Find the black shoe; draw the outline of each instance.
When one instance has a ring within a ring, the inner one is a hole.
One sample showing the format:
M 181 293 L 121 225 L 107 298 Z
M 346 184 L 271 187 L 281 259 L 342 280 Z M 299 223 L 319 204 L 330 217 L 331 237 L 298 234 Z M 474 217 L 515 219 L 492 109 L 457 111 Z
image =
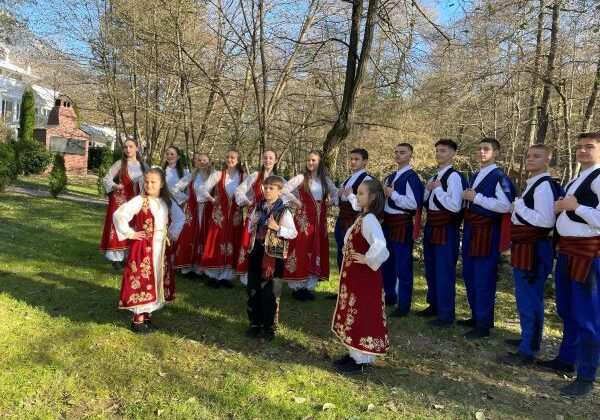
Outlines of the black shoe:
M 307 289 L 302 289 L 305 296 L 306 296 L 306 300 L 310 301 L 314 301 L 316 299 L 316 295 L 314 293 Z
M 489 337 L 490 333 L 489 329 L 487 328 L 480 327 L 476 327 L 464 334 L 464 338 L 468 340 L 472 340 L 479 339 L 487 337 Z
M 119 271 L 123 268 L 121 262 L 119 261 L 112 261 L 111 265 L 112 265 L 113 270 L 118 271 Z
M 395 308 L 390 314 L 389 316 L 392 317 L 400 318 L 405 316 L 408 315 L 409 311 L 410 310 L 406 309 Z
M 471 319 L 459 320 L 456 321 L 457 325 L 469 327 L 475 327 L 476 325 L 476 323 L 474 319 L 473 318 L 469 318 Z
M 448 327 L 453 325 L 453 322 L 449 321 L 445 321 L 440 319 L 441 318 L 437 318 L 427 322 L 428 325 L 436 327 Z
M 353 360 L 349 354 L 347 354 L 340 358 L 335 360 L 331 363 L 335 366 L 340 366 L 345 365 L 351 361 L 352 360 Z
M 144 323 L 136 323 L 132 322 L 130 328 L 131 326 L 131 330 L 135 333 L 142 334 L 147 334 L 151 332 L 147 325 Z
M 561 361 L 557 358 L 550 360 L 539 360 L 535 362 L 536 366 L 544 370 L 552 371 L 559 374 L 566 375 L 573 375 L 575 372 L 575 368 L 574 364 L 568 364 Z
M 154 331 L 158 330 L 158 327 L 154 324 L 152 319 L 150 318 L 144 320 L 144 324 L 147 326 L 150 331 Z
M 261 328 L 260 327 L 252 326 L 245 332 L 245 336 L 251 338 L 257 338 L 261 332 Z
M 222 287 L 230 289 L 234 287 L 233 281 L 225 280 L 221 280 L 217 283 Z
M 396 304 L 397 302 L 397 298 L 390 298 L 386 297 L 385 300 L 385 305 L 388 306 L 392 306 Z
M 294 290 L 292 293 L 292 297 L 297 300 L 305 302 L 306 300 L 307 302 L 307 296 L 302 291 L 306 289 L 297 289 L 299 290 Z
M 510 353 L 510 352 L 503 356 L 500 356 L 496 359 L 497 363 L 514 366 L 521 367 L 529 366 L 533 365 L 534 361 L 534 357 L 526 354 L 519 351 L 520 352 L 514 353 Z
M 350 375 L 357 374 L 365 372 L 368 366 L 368 364 L 359 364 L 354 361 L 352 358 L 349 362 L 343 365 L 336 366 L 336 370 L 341 373 L 343 374 Z
M 521 339 L 506 339 L 505 338 L 504 343 L 510 346 L 516 347 L 520 346 L 521 342 Z
M 593 381 L 589 381 L 581 378 L 577 378 L 572 382 L 566 386 L 561 389 L 561 394 L 567 396 L 573 397 L 584 396 L 588 394 L 593 390 L 594 386 Z
M 434 306 L 430 305 L 425 309 L 420 311 L 419 310 L 416 314 L 417 316 L 426 317 L 432 317 L 437 315 L 437 310 Z
M 220 287 L 220 284 L 216 279 L 212 278 L 209 277 L 207 282 L 207 286 L 212 288 L 217 289 Z

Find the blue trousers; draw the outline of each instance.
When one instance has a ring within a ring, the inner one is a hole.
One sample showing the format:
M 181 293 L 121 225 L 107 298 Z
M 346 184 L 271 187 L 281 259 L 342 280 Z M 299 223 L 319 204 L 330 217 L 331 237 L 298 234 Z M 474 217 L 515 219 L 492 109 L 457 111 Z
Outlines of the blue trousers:
M 591 281 L 585 284 L 571 280 L 568 275 L 568 256 L 559 253 L 557 262 L 555 279 L 557 312 L 563 323 L 563 338 L 560 348 L 558 358 L 562 362 L 570 364 L 578 363 L 577 377 L 591 381 L 595 380 L 600 358 L 600 298 L 598 282 L 600 278 L 600 258 L 595 258 L 591 270 L 593 270 Z
M 340 219 L 337 217 L 336 222 L 334 229 L 334 235 L 337 245 L 337 258 L 338 272 L 342 273 L 341 272 L 341 266 L 343 257 L 343 253 L 344 239 L 345 232 L 342 231 L 340 224 Z
M 494 314 L 495 298 L 499 257 L 499 244 L 500 224 L 494 225 L 492 232 L 490 255 L 486 257 L 473 257 L 469 256 L 469 248 L 472 236 L 472 226 L 465 222 L 463 232 L 463 246 L 462 250 L 463 266 L 463 276 L 465 283 L 469 305 L 477 327 L 488 328 L 493 328 L 494 324 Z
M 386 237 L 387 248 L 390 254 L 389 258 L 382 264 L 381 269 L 383 280 L 386 299 L 397 300 L 399 310 L 409 310 L 411 306 L 413 289 L 413 244 L 412 235 L 413 225 L 411 224 L 406 227 L 406 235 L 405 242 L 399 242 L 389 239 L 389 228 L 383 227 L 384 236 Z
M 455 226 L 449 226 L 445 227 L 446 233 L 446 244 L 442 245 L 432 245 L 430 242 L 432 234 L 432 227 L 425 224 L 424 235 L 424 253 L 425 275 L 428 287 L 427 294 L 427 303 L 437 309 L 438 318 L 443 321 L 452 322 L 455 320 L 455 303 L 456 267 L 459 251 L 459 228 Z
M 553 261 L 553 248 L 550 240 L 544 240 L 535 244 L 535 252 L 538 265 L 531 271 L 526 271 L 519 269 L 513 269 L 515 284 L 515 292 L 516 304 L 520 319 L 521 333 L 521 343 L 518 348 L 520 352 L 533 356 L 537 354 L 540 348 L 542 337 L 544 318 L 544 289 L 545 283 L 552 269 Z

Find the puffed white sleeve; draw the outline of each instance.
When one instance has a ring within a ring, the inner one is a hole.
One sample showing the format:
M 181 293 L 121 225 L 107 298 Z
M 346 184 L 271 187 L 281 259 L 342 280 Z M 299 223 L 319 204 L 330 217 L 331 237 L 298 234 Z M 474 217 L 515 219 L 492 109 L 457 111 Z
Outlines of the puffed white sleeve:
M 282 216 L 280 223 L 280 228 L 277 236 L 290 240 L 296 238 L 298 232 L 297 231 L 291 212 L 287 209 Z
M 375 272 L 381 265 L 384 262 L 388 259 L 389 255 L 386 245 L 386 241 L 380 224 L 376 217 L 372 214 L 368 214 L 364 217 L 361 228 L 361 231 L 370 246 L 365 255 L 367 265 Z
M 549 228 L 553 227 L 555 222 L 554 201 L 554 197 L 552 189 L 548 182 L 544 182 L 535 189 L 534 194 L 534 209 L 531 209 L 526 206 L 523 199 L 521 198 L 516 199 L 514 203 L 514 212 L 533 225 L 538 227 Z
M 206 202 L 210 196 L 210 192 L 214 187 L 221 179 L 222 171 L 214 171 L 208 178 L 204 184 L 203 184 L 198 193 L 198 202 Z
M 133 198 L 122 205 L 113 213 L 113 221 L 119 241 L 132 238 L 135 230 L 130 227 L 129 223 L 137 213 L 141 210 L 144 198 L 138 195 Z
M 188 186 L 191 179 L 191 175 L 187 169 L 185 169 L 184 176 L 179 180 L 175 183 L 171 189 L 171 192 L 176 202 L 180 205 L 188 200 L 188 195 L 184 192 Z
M 358 204 L 356 196 L 353 192 L 347 196 L 348 203 L 349 202 L 350 203 L 354 211 L 360 212 L 363 210 L 362 209 Z M 367 175 L 363 180 L 364 183 L 364 181 L 373 179 L 371 176 Z M 335 197 L 338 197 L 338 205 L 339 203 L 339 198 L 337 193 Z
M 118 160 L 112 165 L 106 174 L 103 179 L 103 185 L 107 193 L 111 192 L 115 185 L 114 180 L 118 173 L 121 168 L 121 160 Z
M 327 178 L 327 183 L 330 196 L 330 197 L 333 202 L 335 206 L 339 206 L 339 202 L 338 189 L 335 185 L 331 179 Z
M 462 182 L 459 174 L 455 172 L 448 177 L 448 187 L 446 193 L 440 185 L 433 190 L 433 193 L 444 207 L 449 211 L 456 213 L 461 211 L 463 202 L 462 195 L 463 191 Z
M 235 191 L 235 199 L 238 206 L 246 205 L 250 203 L 249 195 L 253 197 L 253 192 L 252 187 L 254 183 L 258 177 L 258 173 L 254 172 L 244 179 L 242 183 L 239 184 Z
M 506 194 L 502 188 L 500 182 L 498 182 L 495 189 L 495 197 L 484 197 L 481 193 L 477 193 L 473 201 L 475 205 L 476 204 L 494 212 L 499 213 L 508 213 L 510 210 L 511 203 Z
M 298 174 L 285 183 L 282 192 L 282 199 L 286 204 L 293 201 L 296 197 L 294 193 L 300 185 L 302 185 L 304 178 L 303 174 Z
M 176 202 L 172 202 L 171 207 L 171 222 L 168 231 L 169 238 L 174 241 L 178 239 L 181 232 L 185 223 L 185 215 L 179 206 Z

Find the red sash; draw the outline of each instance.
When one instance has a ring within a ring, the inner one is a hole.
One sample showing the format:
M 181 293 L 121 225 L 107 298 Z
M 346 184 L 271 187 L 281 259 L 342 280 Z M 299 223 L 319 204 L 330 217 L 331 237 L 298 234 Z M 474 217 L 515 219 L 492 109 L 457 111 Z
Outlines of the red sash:
M 511 264 L 514 268 L 526 271 L 531 271 L 534 267 L 534 262 L 535 244 L 540 241 L 548 239 L 548 236 L 552 229 L 548 228 L 543 228 L 532 226 L 527 226 L 511 224 L 511 239 L 512 243 L 511 256 Z
M 491 244 L 493 228 L 496 223 L 494 218 L 481 215 L 467 209 L 465 212 L 465 222 L 471 225 L 472 229 L 472 232 L 470 244 L 468 252 L 470 257 L 486 257 L 490 255 L 491 251 Z
M 166 243 L 163 258 L 164 273 L 161 279 L 155 280 L 154 264 L 153 257 L 155 219 L 150 209 L 148 197 L 144 197 L 142 208 L 134 218 L 135 231 L 145 231 L 147 235 L 146 239 L 132 241 L 122 281 L 119 304 L 120 309 L 129 309 L 146 305 L 156 302 L 158 295 L 162 295 L 164 301 L 170 301 L 174 299 L 175 285 L 171 262 L 171 253 L 170 248 Z
M 559 252 L 568 256 L 569 258 L 568 264 L 569 276 L 572 280 L 584 283 L 588 278 L 594 259 L 600 256 L 600 236 L 592 237 L 575 237 L 561 236 L 559 242 Z
M 197 198 L 194 187 L 194 180 L 192 180 L 188 186 L 189 192 L 189 197 L 182 207 L 185 217 L 185 223 L 177 241 L 174 247 L 174 256 L 173 267 L 178 268 L 191 266 L 194 262 L 196 256 L 195 253 L 197 249 L 197 236 L 199 228 L 198 215 L 198 207 Z
M 389 229 L 389 239 L 390 239 L 396 242 L 404 243 L 406 240 L 406 236 L 407 228 L 412 224 L 413 220 L 411 215 L 406 213 L 394 214 L 384 213 L 384 218 L 383 225 Z M 411 233 L 412 236 L 412 230 Z
M 129 176 L 126 164 L 122 171 L 123 176 L 119 176 L 119 182 L 125 187 L 121 190 L 114 190 L 108 193 L 108 205 L 105 217 L 103 232 L 100 245 L 100 249 L 104 251 L 126 250 L 129 244 L 128 240 L 119 241 L 116 232 L 113 222 L 113 214 L 120 206 L 134 197 L 138 192 L 137 183 L 134 183 Z
M 344 201 L 340 199 L 339 204 L 339 215 L 340 225 L 343 234 L 351 227 L 360 213 L 354 210 L 351 203 L 348 201 Z
M 457 214 L 449 211 L 444 210 L 432 211 L 427 209 L 427 217 L 426 224 L 432 227 L 432 234 L 429 243 L 432 245 L 445 245 L 447 240 L 446 235 L 446 227 L 455 225 Z

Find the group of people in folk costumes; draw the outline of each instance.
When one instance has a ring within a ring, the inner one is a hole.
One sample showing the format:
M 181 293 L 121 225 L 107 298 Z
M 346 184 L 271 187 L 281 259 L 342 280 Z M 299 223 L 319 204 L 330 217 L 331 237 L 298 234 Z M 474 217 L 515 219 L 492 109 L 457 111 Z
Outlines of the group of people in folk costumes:
M 456 324 L 471 328 L 463 335 L 467 340 L 487 337 L 494 326 L 494 305 L 500 253 L 511 247 L 517 309 L 520 316 L 521 338 L 506 341 L 518 349 L 498 358 L 501 363 L 519 366 L 533 365 L 564 374 L 576 374 L 576 379 L 561 391 L 570 396 L 584 395 L 592 391 L 600 355 L 600 133 L 581 133 L 575 155 L 581 167 L 578 177 L 567 184 L 565 191 L 548 173 L 553 150 L 540 143 L 529 147 L 525 161 L 530 176 L 519 198 L 512 180 L 495 164 L 501 148 L 496 138 L 482 138 L 476 151 L 482 168 L 468 180 L 452 166 L 458 145 L 451 139 L 441 139 L 434 144 L 438 172 L 424 184 L 410 165 L 413 149 L 409 143 L 397 143 L 393 153 L 399 169 L 380 182 L 366 172 L 368 151 L 354 148 L 349 154 L 352 174 L 337 188 L 327 176 L 320 151 L 309 151 L 304 171 L 287 181 L 277 175 L 275 151 L 265 150 L 260 170 L 247 176 L 242 169 L 239 150 L 228 150 L 221 171 L 211 171 L 211 158 L 205 154 L 196 154 L 193 174 L 183 169 L 178 148 L 168 147 L 164 167 L 145 168 L 133 140 L 125 141 L 123 158 L 112 166 L 103 181 L 110 197 L 101 246 L 116 269 L 124 268 L 119 307 L 133 311 L 132 331 L 144 334 L 155 329 L 150 315 L 174 297 L 174 268 L 181 268 L 184 275 L 205 274 L 211 287 L 231 287 L 237 275 L 247 287 L 248 336 L 273 339 L 277 326 L 282 282 L 288 283 L 296 300 L 313 300 L 316 283 L 329 277 L 328 206 L 340 206 L 335 228 L 340 284 L 331 329 L 348 349 L 348 354 L 333 363 L 338 371 L 347 374 L 360 372 L 389 349 L 385 305 L 394 305 L 391 317 L 403 317 L 410 312 L 413 286 L 413 243 L 419 234 L 421 210 L 426 209 L 423 242 L 428 306 L 416 315 L 430 318 L 428 326 L 442 328 L 455 323 L 456 265 L 462 248 L 462 272 L 472 316 Z M 555 277 L 557 312 L 563 322 L 563 338 L 558 356 L 552 360 L 535 360 L 542 338 L 544 315 L 544 285 L 556 260 Z M 559 238 L 556 254 L 551 234 Z

